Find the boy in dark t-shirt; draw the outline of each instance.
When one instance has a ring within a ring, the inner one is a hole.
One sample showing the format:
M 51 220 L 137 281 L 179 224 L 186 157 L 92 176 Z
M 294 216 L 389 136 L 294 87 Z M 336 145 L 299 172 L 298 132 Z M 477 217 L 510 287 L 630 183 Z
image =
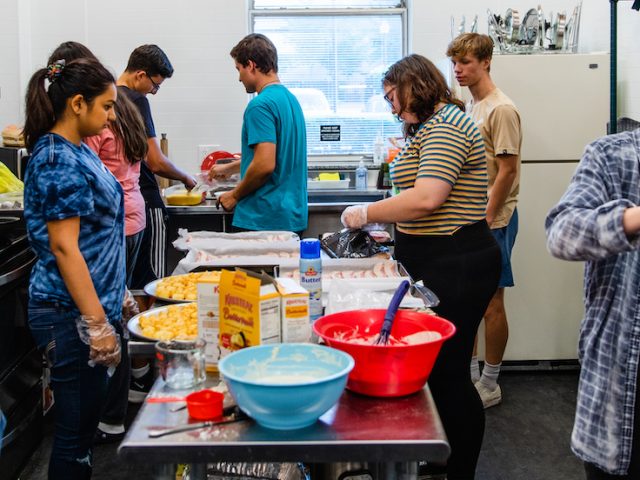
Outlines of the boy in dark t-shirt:
M 150 282 L 165 275 L 166 212 L 155 177 L 155 175 L 180 181 L 189 189 L 195 186 L 196 180 L 171 162 L 162 152 L 156 134 L 149 103 L 146 97 L 149 94 L 155 95 L 159 90 L 164 80 L 172 76 L 173 68 L 166 54 L 156 45 L 142 45 L 134 50 L 131 54 L 126 68 L 117 81 L 119 92 L 125 94 L 137 107 L 144 121 L 149 147 L 148 154 L 140 169 L 140 188 L 146 204 L 146 227 L 136 265 L 133 272 L 131 289 L 140 289 Z

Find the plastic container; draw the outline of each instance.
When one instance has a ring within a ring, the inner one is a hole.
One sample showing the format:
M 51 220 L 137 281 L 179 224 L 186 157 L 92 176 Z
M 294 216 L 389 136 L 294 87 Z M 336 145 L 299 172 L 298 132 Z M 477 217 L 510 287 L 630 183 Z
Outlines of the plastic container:
M 341 333 L 352 333 L 355 328 L 364 335 L 379 333 L 386 309 L 370 309 L 340 312 L 322 317 L 313 324 L 313 330 L 327 345 L 350 354 L 355 359 L 355 366 L 350 375 L 347 384 L 348 389 L 361 394 L 378 397 L 394 397 L 407 395 L 422 389 L 430 374 L 443 342 L 455 333 L 455 326 L 450 322 L 439 317 L 420 312 L 401 310 L 397 313 L 391 333 L 396 339 L 421 331 L 435 331 L 441 333 L 441 338 L 434 341 L 411 345 L 380 345 L 351 343 L 335 338 Z
M 190 417 L 199 420 L 211 420 L 220 417 L 223 413 L 223 404 L 224 396 L 222 393 L 213 391 L 206 388 L 205 390 L 197 391 L 190 394 L 185 397 L 188 412 Z
M 384 142 L 381 135 L 377 135 L 374 143 L 373 154 L 373 161 L 374 165 L 381 165 L 384 161 Z
M 364 164 L 364 160 L 360 160 L 359 165 L 355 172 L 355 182 L 356 190 L 367 190 L 367 183 L 368 171 Z
M 300 261 L 299 265 L 300 277 L 300 285 L 306 289 L 309 293 L 309 314 L 311 323 L 323 315 L 322 298 L 322 263 L 320 253 L 320 240 L 310 238 L 304 239 L 300 242 Z
M 380 166 L 379 173 L 378 171 L 377 188 L 380 189 L 391 189 L 392 185 L 390 177 L 389 164 L 384 161 Z
M 238 350 L 223 358 L 219 364 L 220 373 L 237 404 L 244 412 L 265 427 L 275 429 L 293 429 L 302 428 L 312 424 L 336 403 L 342 394 L 347 380 L 347 376 L 354 366 L 354 359 L 344 352 L 324 346 L 305 343 L 261 345 Z

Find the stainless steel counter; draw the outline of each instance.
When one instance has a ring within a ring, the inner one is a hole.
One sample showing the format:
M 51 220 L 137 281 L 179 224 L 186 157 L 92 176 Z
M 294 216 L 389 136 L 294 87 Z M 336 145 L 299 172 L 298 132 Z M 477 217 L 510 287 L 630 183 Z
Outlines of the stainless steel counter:
M 361 190 L 344 189 L 342 190 L 312 190 L 308 191 L 308 203 L 310 212 L 315 212 L 326 211 L 327 208 L 339 209 L 341 211 L 348 206 L 359 203 L 373 202 L 385 198 L 389 191 L 375 189 Z M 231 214 L 216 206 L 216 200 L 207 200 L 201 204 L 193 206 L 184 206 L 166 205 L 170 214 L 192 214 L 196 215 L 209 214 Z
M 188 463 L 201 464 L 195 471 L 202 471 L 202 464 L 214 462 L 295 462 L 316 463 L 339 462 L 411 462 L 422 460 L 443 463 L 448 457 L 450 449 L 429 389 L 425 388 L 416 394 L 396 399 L 383 399 L 363 396 L 345 391 L 337 404 L 320 418 L 314 425 L 300 430 L 282 431 L 267 429 L 250 420 L 170 435 L 154 439 L 148 437 L 148 432 L 155 427 L 169 427 L 189 423 L 187 411 L 170 412 L 177 403 L 144 403 L 117 452 L 128 461 L 163 464 Z M 153 388 L 156 395 L 165 392 L 175 394 L 164 386 L 164 382 L 159 378 Z

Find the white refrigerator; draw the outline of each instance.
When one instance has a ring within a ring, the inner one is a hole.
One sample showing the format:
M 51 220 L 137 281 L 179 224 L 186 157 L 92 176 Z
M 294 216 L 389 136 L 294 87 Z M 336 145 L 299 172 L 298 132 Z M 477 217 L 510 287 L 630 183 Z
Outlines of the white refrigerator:
M 577 358 L 577 342 L 580 322 L 583 316 L 582 287 L 583 263 L 557 260 L 547 252 L 544 223 L 547 213 L 563 194 L 574 172 L 586 144 L 606 134 L 609 100 L 609 54 L 591 54 L 497 55 L 493 57 L 491 75 L 497 86 L 513 100 L 520 111 L 523 129 L 521 184 L 518 207 L 519 215 L 519 231 L 513 253 L 512 262 L 516 287 L 506 289 L 505 300 L 510 331 L 508 344 L 504 360 L 510 361 L 571 360 Z

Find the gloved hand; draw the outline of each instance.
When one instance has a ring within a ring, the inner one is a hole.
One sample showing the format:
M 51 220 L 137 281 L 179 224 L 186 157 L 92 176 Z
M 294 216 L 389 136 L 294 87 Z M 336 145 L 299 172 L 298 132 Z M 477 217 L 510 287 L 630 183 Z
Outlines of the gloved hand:
M 129 289 L 125 289 L 125 294 L 124 299 L 122 305 L 122 317 L 123 323 L 125 323 L 140 312 L 138 304 Z
M 355 205 L 348 207 L 342 212 L 341 219 L 342 224 L 346 227 L 351 228 L 358 229 L 367 224 L 367 212 L 368 204 L 362 204 L 358 205 Z
M 82 315 L 76 319 L 76 324 L 81 341 L 90 346 L 90 358 L 88 362 L 91 367 L 98 364 L 108 367 L 108 372 L 111 376 L 115 368 L 120 362 L 121 353 L 120 338 L 116 333 L 114 327 L 105 319 L 98 319 L 93 316 L 88 316 Z

